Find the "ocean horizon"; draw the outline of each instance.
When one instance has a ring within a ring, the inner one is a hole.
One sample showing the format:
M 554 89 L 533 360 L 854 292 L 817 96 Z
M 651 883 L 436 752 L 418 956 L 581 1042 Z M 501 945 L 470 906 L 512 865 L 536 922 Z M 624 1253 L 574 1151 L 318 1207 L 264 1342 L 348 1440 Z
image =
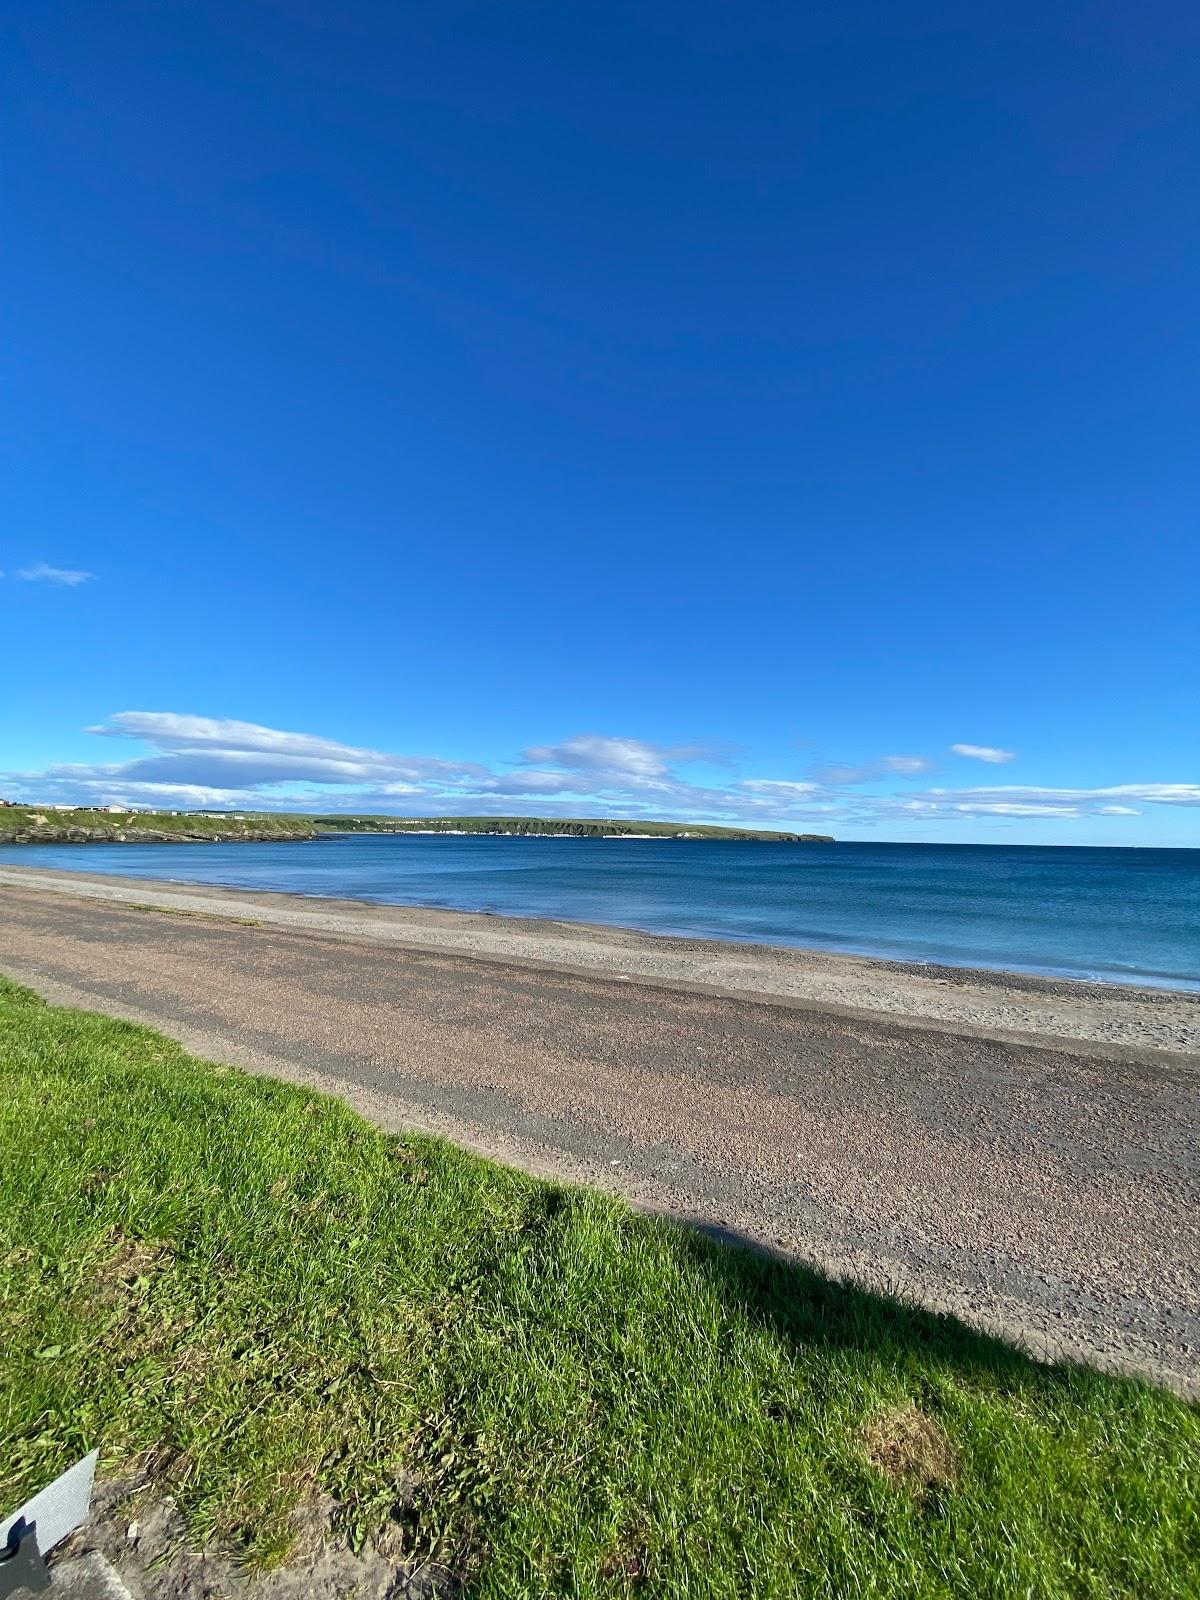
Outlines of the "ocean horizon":
M 1200 990 L 1200 850 L 1123 847 L 838 843 L 832 845 L 646 838 L 620 839 L 419 834 L 399 835 L 334 834 L 314 840 L 261 843 L 24 845 L 0 847 L 0 863 L 540 919 L 612 925 L 657 934 L 815 949 L 924 964 L 1021 972 L 1099 982 Z

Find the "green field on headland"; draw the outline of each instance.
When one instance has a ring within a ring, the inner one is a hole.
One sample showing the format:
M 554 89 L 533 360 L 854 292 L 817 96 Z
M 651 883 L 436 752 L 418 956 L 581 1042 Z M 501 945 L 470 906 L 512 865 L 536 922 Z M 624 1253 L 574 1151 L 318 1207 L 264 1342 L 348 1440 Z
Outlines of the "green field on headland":
M 115 812 L 90 808 L 68 810 L 30 805 L 0 806 L 0 843 L 252 841 L 313 838 L 330 832 L 485 834 L 515 836 L 651 837 L 799 842 L 832 842 L 828 836 L 708 825 L 635 820 L 492 817 L 405 818 L 385 815 L 332 815 L 267 812 Z
M 311 819 L 272 813 L 253 813 L 208 816 L 190 812 L 111 812 L 89 808 L 66 810 L 13 805 L 0 808 L 0 843 L 174 842 L 313 838 L 317 832 Z
M 529 1178 L 425 1137 L 388 1135 L 320 1094 L 199 1062 L 150 1029 L 57 1008 L 0 979 L 0 1509 L 12 1506 L 94 1445 L 105 1477 L 134 1471 L 148 1494 L 174 1496 L 195 1540 L 230 1542 L 250 1566 L 287 1561 L 296 1505 L 328 1499 L 339 1539 L 437 1563 L 482 1600 L 521 1596 L 761 1597 L 1160 1600 L 1200 1593 L 1200 1410 L 1161 1390 L 1067 1366 L 1044 1366 L 959 1324 L 640 1216 L 610 1198 Z
M 583 819 L 515 817 L 450 817 L 415 819 L 379 816 L 371 817 L 314 816 L 312 820 L 320 828 L 360 832 L 408 832 L 521 836 L 638 837 L 775 841 L 780 842 L 833 842 L 828 836 L 700 824 L 620 819 Z

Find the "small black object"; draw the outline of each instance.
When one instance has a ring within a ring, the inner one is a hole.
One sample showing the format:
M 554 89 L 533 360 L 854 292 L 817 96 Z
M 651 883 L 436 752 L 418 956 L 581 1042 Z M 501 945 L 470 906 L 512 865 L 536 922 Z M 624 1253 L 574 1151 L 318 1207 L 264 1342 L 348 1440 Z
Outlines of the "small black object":
M 50 1587 L 50 1575 L 38 1544 L 35 1522 L 27 1522 L 22 1518 L 11 1528 L 7 1549 L 0 1553 L 0 1600 L 5 1600 L 21 1591 L 44 1591 Z

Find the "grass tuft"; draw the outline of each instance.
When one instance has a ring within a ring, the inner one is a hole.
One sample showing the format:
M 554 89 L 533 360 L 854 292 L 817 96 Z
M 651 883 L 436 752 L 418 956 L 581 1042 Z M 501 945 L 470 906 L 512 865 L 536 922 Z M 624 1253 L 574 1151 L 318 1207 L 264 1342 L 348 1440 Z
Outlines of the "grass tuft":
M 476 1596 L 931 1597 L 1180 1597 L 1200 1592 L 1200 1412 L 1164 1391 L 1075 1368 L 1043 1366 L 960 1325 L 644 1218 L 599 1195 L 536 1181 L 427 1138 L 384 1135 L 334 1099 L 198 1062 L 153 1030 L 57 1008 L 0 979 L 0 1509 L 12 1506 L 95 1444 L 110 1476 L 138 1464 L 178 1500 L 195 1540 L 235 1541 L 250 1564 L 286 1560 L 297 1505 L 332 1499 L 339 1537 L 450 1565 Z

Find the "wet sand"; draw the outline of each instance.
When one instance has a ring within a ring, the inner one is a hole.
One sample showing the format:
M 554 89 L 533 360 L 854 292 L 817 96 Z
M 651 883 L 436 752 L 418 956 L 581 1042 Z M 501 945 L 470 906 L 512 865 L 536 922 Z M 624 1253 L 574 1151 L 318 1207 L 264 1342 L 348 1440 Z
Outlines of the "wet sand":
M 776 1249 L 875 1288 L 898 1292 L 1020 1341 L 1037 1353 L 1062 1354 L 1200 1389 L 1200 996 L 914 966 L 822 954 L 649 936 L 608 929 L 8 867 L 0 868 L 0 969 L 57 1000 L 153 1023 L 204 1055 L 328 1088 L 388 1127 L 422 1127 L 533 1170 L 599 1184 L 645 1206 Z

